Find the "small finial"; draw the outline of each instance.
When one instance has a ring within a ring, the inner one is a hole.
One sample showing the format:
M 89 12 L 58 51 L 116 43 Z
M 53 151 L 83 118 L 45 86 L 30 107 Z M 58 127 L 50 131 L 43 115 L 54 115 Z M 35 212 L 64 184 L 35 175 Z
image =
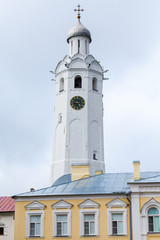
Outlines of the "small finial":
M 79 20 L 81 16 L 82 15 L 80 15 L 82 11 L 83 13 L 84 9 L 80 9 L 80 5 L 78 3 L 78 7 L 77 5 L 78 9 L 74 9 L 75 12 L 78 12 L 77 17 Z

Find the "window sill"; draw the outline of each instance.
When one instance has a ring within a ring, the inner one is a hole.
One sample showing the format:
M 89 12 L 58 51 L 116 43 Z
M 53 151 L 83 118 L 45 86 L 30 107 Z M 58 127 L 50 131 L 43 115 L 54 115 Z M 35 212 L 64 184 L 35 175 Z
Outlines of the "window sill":
M 94 234 L 96 235 L 81 235 L 81 237 L 98 237 L 98 235 Z
M 24 238 L 28 239 L 44 239 L 44 237 L 38 236 L 29 236 Z
M 157 235 L 155 234 L 160 235 L 160 232 L 149 232 L 146 234 L 155 235 L 153 234 Z
M 110 236 L 113 237 L 111 236 L 116 237 L 127 236 L 127 234 L 112 234 L 108 236 Z
M 71 238 L 71 236 L 67 235 L 63 235 L 59 236 L 53 236 L 53 238 Z

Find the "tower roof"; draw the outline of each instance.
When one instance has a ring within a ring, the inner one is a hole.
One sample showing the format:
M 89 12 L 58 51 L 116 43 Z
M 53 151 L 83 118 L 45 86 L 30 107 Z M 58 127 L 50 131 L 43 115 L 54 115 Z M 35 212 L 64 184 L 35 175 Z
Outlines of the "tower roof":
M 80 36 L 87 37 L 89 38 L 89 42 L 90 42 L 92 41 L 90 32 L 86 27 L 82 25 L 79 18 L 78 17 L 78 21 L 77 24 L 73 27 L 72 27 L 68 33 L 67 42 L 69 42 L 69 39 L 73 37 Z

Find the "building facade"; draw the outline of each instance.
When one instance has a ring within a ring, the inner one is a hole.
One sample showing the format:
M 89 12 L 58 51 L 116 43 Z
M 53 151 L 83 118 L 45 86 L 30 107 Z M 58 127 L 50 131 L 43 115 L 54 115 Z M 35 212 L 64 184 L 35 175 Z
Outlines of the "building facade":
M 0 240 L 13 240 L 14 238 L 14 213 L 15 207 L 14 200 L 10 197 L 0 197 Z

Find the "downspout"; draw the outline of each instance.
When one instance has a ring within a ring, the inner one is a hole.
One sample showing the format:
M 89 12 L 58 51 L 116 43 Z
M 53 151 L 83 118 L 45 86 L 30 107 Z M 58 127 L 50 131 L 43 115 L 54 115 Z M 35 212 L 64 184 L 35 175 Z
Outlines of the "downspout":
M 127 199 L 129 203 L 129 218 L 130 232 L 130 240 L 132 240 L 132 212 L 131 209 L 132 211 L 131 207 L 132 208 L 131 204 L 131 200 L 129 198 L 127 193 L 126 196 L 127 194 Z

